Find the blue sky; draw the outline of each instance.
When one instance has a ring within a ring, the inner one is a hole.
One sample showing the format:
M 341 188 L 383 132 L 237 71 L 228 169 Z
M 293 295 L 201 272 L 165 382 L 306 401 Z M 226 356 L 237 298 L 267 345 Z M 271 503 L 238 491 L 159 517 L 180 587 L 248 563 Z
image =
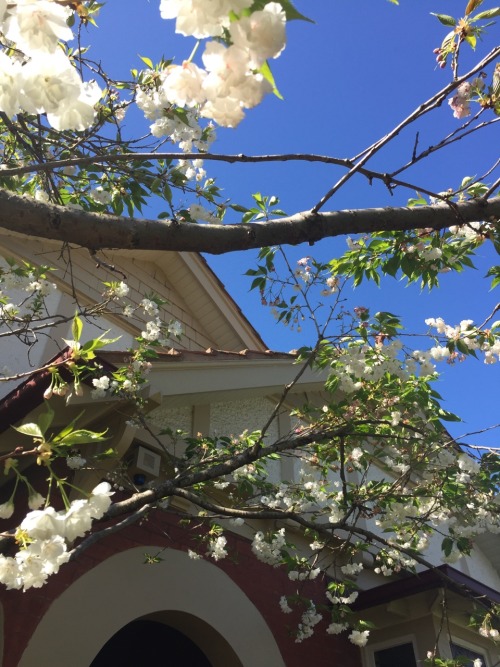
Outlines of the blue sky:
M 429 12 L 460 13 L 467 3 L 442 0 L 401 0 L 398 7 L 384 0 L 295 0 L 296 7 L 316 22 L 312 24 L 298 21 L 289 24 L 287 49 L 271 66 L 284 100 L 269 96 L 260 107 L 250 111 L 238 130 L 219 130 L 213 152 L 257 154 L 309 152 L 349 158 L 387 133 L 417 106 L 450 81 L 450 70 L 437 69 L 433 49 L 439 46 L 447 30 Z M 425 332 L 424 318 L 441 316 L 452 325 L 467 317 L 480 324 L 500 299 L 500 290 L 489 291 L 489 281 L 482 279 L 488 266 L 495 261 L 493 250 L 484 245 L 478 250 L 477 269 L 458 276 L 444 275 L 441 288 L 429 294 L 416 287 L 407 288 L 392 279 L 384 280 L 380 289 L 370 285 L 347 291 L 348 306 L 365 305 L 376 311 L 385 309 L 402 316 L 410 331 Z M 121 0 L 118 11 L 111 1 L 102 10 L 97 29 L 89 29 L 90 56 L 102 59 L 103 66 L 116 78 L 127 77 L 131 67 L 141 68 L 138 53 L 157 61 L 162 55 L 180 62 L 191 53 L 195 40 L 174 35 L 174 22 L 160 20 L 157 0 Z M 278 195 L 287 214 L 311 208 L 343 173 L 338 167 L 304 163 L 261 165 L 206 164 L 209 175 L 216 177 L 227 198 L 250 207 L 252 191 Z M 466 423 L 449 427 L 454 436 L 500 422 L 498 399 L 500 364 L 492 367 L 471 359 L 446 369 L 437 389 L 446 400 L 445 407 L 462 415 Z M 458 187 L 463 177 L 483 174 L 498 158 L 499 137 L 497 125 L 447 149 L 406 174 L 408 180 L 435 191 Z M 206 258 L 271 349 L 288 350 L 309 342 L 307 329 L 300 336 L 277 325 L 267 309 L 261 307 L 257 292 L 248 293 L 249 280 L 241 274 L 255 264 L 255 251 Z M 420 147 L 431 145 L 459 126 L 446 103 L 416 127 L 405 131 L 370 163 L 373 168 L 388 172 L 410 159 L 417 128 L 420 133 Z M 325 210 L 405 204 L 414 193 L 402 189 L 390 197 L 383 186 L 357 176 L 335 195 Z M 345 240 L 325 240 L 311 248 L 290 248 L 292 261 L 309 254 L 325 262 L 345 251 Z M 477 47 L 477 60 L 494 46 L 495 27 Z M 465 51 L 461 63 L 463 73 L 474 61 L 475 53 Z M 136 116 L 132 115 L 125 120 L 129 133 L 137 132 Z M 494 432 L 482 437 L 480 442 L 495 445 L 499 436 Z M 489 177 L 490 183 L 498 177 L 498 172 Z M 493 5 L 486 0 L 484 9 Z

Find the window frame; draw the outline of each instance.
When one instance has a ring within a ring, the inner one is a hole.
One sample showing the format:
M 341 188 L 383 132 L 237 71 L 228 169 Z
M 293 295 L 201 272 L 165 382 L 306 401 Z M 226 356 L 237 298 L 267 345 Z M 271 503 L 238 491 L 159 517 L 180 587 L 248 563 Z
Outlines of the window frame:
M 411 644 L 413 649 L 414 656 L 416 664 L 420 665 L 420 658 L 417 645 L 416 636 L 413 634 L 408 634 L 395 637 L 369 645 L 364 649 L 363 656 L 363 661 L 364 667 L 375 667 L 375 652 L 392 648 L 406 644 Z
M 489 652 L 487 648 L 472 643 L 455 635 L 452 635 L 449 640 L 450 656 L 452 656 L 452 644 L 460 648 L 463 648 L 475 652 L 482 659 L 483 663 L 482 667 L 488 667 L 491 663 Z

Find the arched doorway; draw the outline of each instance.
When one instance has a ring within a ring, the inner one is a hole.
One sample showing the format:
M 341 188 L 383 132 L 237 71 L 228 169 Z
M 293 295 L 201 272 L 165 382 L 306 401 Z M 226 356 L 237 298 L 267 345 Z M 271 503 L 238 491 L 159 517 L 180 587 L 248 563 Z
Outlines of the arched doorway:
M 154 621 L 174 629 L 186 636 L 190 642 L 199 648 L 211 667 L 285 667 L 279 648 L 261 613 L 231 578 L 211 562 L 204 560 L 193 560 L 183 551 L 163 548 L 157 545 L 144 545 L 114 554 L 78 578 L 54 600 L 33 633 L 17 667 L 39 667 L 44 664 L 53 667 L 89 667 L 109 640 L 129 624 L 138 620 Z M 155 553 L 162 550 L 162 562 L 154 565 L 144 565 L 144 553 Z M 147 660 L 141 660 L 133 666 L 149 664 Z M 181 659 L 175 666 L 186 665 Z M 150 664 L 161 664 L 156 660 Z
M 146 619 L 138 619 L 126 625 L 111 638 L 107 642 L 92 662 L 90 667 L 136 667 L 140 665 L 156 665 L 160 667 L 176 667 L 181 664 L 185 667 L 213 667 L 205 655 L 197 645 L 183 633 L 176 629 L 163 623 Z

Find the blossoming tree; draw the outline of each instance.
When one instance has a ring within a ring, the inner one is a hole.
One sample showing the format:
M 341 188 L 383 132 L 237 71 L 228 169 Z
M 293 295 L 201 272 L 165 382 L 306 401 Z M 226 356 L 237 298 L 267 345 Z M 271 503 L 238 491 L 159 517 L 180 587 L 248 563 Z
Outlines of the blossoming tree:
M 298 642 L 310 636 L 323 614 L 330 614 L 329 633 L 347 632 L 353 644 L 365 645 L 370 628 L 352 612 L 358 573 L 369 566 L 382 577 L 404 570 L 434 567 L 425 555 L 431 541 L 440 540 L 444 562 L 451 563 L 471 552 L 477 534 L 500 531 L 496 501 L 500 460 L 496 449 L 458 445 L 441 424 L 455 417 L 442 408 L 433 386 L 440 362 L 475 356 L 492 366 L 500 358 L 500 321 L 487 312 L 482 325 L 465 318 L 458 324 L 428 318 L 428 341 L 414 350 L 395 314 L 343 306 L 346 285 L 395 277 L 436 289 L 441 273 L 470 269 L 475 252 L 486 243 L 500 249 L 498 163 L 487 167 L 483 178 L 465 177 L 457 189 L 439 193 L 404 180 L 403 173 L 463 138 L 496 124 L 500 115 L 500 47 L 494 48 L 463 73 L 460 58 L 500 13 L 480 0 L 469 0 L 461 17 L 435 15 L 446 31 L 436 54 L 439 67 L 451 69 L 448 83 L 381 138 L 352 158 L 298 154 L 266 156 L 222 155 L 212 151 L 218 127 L 235 128 L 268 94 L 279 94 L 271 71 L 273 60 L 285 55 L 287 22 L 306 19 L 289 0 L 267 2 L 260 0 L 161 0 L 159 19 L 175 20 L 178 34 L 195 37 L 197 46 L 183 64 L 142 58 L 145 68 L 126 81 L 114 81 L 81 43 L 81 29 L 98 21 L 102 3 L 65 0 L 0 0 L 0 139 L 2 148 L 0 226 L 4 229 L 58 241 L 88 248 L 96 256 L 105 248 L 179 250 L 218 253 L 260 247 L 258 265 L 248 270 L 252 287 L 285 325 L 311 321 L 315 340 L 297 353 L 297 380 L 308 365 L 325 371 L 328 397 L 323 406 L 308 405 L 296 411 L 297 429 L 273 443 L 266 436 L 291 387 L 286 387 L 268 423 L 259 431 L 232 437 L 194 439 L 165 478 L 114 503 L 111 483 L 101 482 L 89 496 L 70 501 L 71 482 L 56 475 L 55 461 L 65 458 L 71 469 L 93 464 L 85 455 L 85 444 L 104 442 L 106 435 L 85 430 L 72 423 L 59 433 L 51 429 L 50 397 L 81 393 L 82 382 L 91 385 L 94 397 L 112 396 L 135 400 L 137 419 L 147 422 L 141 395 L 151 357 L 183 334 L 179 322 L 162 318 L 162 301 L 146 294 L 139 306 L 129 303 L 127 279 L 115 268 L 116 281 L 104 283 L 102 303 L 84 307 L 78 304 L 65 354 L 49 368 L 51 380 L 46 392 L 47 415 L 42 421 L 18 426 L 19 446 L 1 459 L 13 482 L 13 495 L 0 505 L 1 518 L 8 520 L 14 512 L 17 488 L 28 486 L 30 512 L 18 525 L 4 528 L 0 582 L 12 589 L 38 587 L 99 534 L 99 525 L 124 515 L 135 521 L 171 498 L 184 498 L 203 511 L 205 545 L 192 557 L 225 558 L 228 549 L 220 518 L 251 526 L 258 518 L 284 522 L 268 534 L 255 530 L 251 551 L 264 563 L 287 568 L 291 581 L 303 582 L 328 573 L 323 610 L 299 595 L 279 602 L 284 613 L 301 607 Z M 212 161 L 251 163 L 292 160 L 334 164 L 345 173 L 310 210 L 287 216 L 279 209 L 277 197 L 255 196 L 251 207 L 223 200 L 218 184 L 208 174 Z M 66 316 L 50 310 L 50 267 L 19 265 L 6 258 L 0 276 L 1 336 L 25 338 L 33 332 L 47 332 Z M 132 319 L 140 312 L 147 320 L 125 367 L 108 373 L 96 361 L 97 352 L 110 341 L 104 336 L 85 340 L 85 322 L 111 312 Z M 410 161 L 389 173 L 372 166 L 379 151 L 446 101 L 449 105 L 450 132 L 425 150 L 416 141 Z M 411 198 L 406 208 L 324 211 L 336 193 L 355 175 L 383 183 L 390 193 L 407 188 Z M 293 267 L 281 247 L 349 233 L 347 252 L 324 263 L 306 255 Z M 287 454 L 300 460 L 300 480 L 276 485 L 267 480 L 268 462 Z M 47 469 L 49 489 L 34 489 L 17 463 L 28 456 Z M 129 137 L 122 120 L 135 106 L 146 118 L 150 132 Z M 487 605 L 477 623 L 481 634 L 497 639 L 495 610 Z M 160 203 L 166 210 L 152 220 L 134 217 Z M 296 546 L 289 525 L 299 526 L 310 547 Z M 493 288 L 500 284 L 500 266 L 488 268 Z M 4 381 L 20 380 L 32 371 L 0 377 Z M 221 492 L 230 484 L 233 492 L 223 502 Z M 320 303 L 329 315 L 318 317 Z M 56 495 L 64 508 L 54 509 Z

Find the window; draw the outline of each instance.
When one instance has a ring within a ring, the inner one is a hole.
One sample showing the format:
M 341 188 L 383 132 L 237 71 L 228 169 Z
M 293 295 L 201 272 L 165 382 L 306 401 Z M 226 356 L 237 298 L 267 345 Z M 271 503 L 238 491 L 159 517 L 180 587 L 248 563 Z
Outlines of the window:
M 482 667 L 488 667 L 484 655 L 476 651 L 463 646 L 457 644 L 453 642 L 450 642 L 450 646 L 453 658 L 458 658 L 459 656 L 463 658 L 467 658 L 468 662 L 466 663 L 467 667 L 473 667 L 474 660 L 480 659 Z
M 374 652 L 374 659 L 375 667 L 400 667 L 403 665 L 406 667 L 417 667 L 414 652 L 413 645 L 411 642 L 379 650 Z

